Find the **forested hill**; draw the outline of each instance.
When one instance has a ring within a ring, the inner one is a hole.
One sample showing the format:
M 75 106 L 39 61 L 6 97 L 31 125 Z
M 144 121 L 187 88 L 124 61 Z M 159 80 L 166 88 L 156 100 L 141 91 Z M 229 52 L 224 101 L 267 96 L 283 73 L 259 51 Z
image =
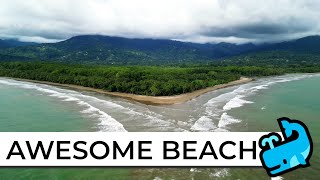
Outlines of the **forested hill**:
M 75 63 L 92 64 L 140 65 L 185 64 L 195 64 L 212 62 L 217 63 L 240 65 L 296 65 L 307 64 L 309 65 L 320 64 L 320 36 L 311 36 L 295 40 L 280 43 L 256 45 L 252 44 L 245 44 L 239 45 L 227 43 L 211 44 L 201 44 L 159 39 L 134 39 L 96 35 L 85 35 L 81 36 L 77 36 L 61 42 L 48 44 L 37 44 L 27 45 L 16 42 L 6 43 L 0 42 L 0 61 L 21 61 L 28 60 Z
M 310 36 L 299 39 L 285 42 L 284 42 L 267 45 L 261 48 L 261 50 L 266 51 L 272 51 L 276 50 L 281 51 L 289 51 L 299 53 L 303 53 L 320 55 L 320 36 Z
M 4 40 L 0 39 L 0 50 L 2 49 L 18 47 L 29 46 L 33 45 L 37 45 L 37 43 L 27 42 L 22 42 L 14 39 Z M 31 59 L 23 55 L 21 56 L 15 55 L 15 52 L 14 54 L 10 54 L 6 53 L 2 54 L 0 52 L 0 62 L 3 61 L 9 61 L 20 60 L 18 61 L 27 60 L 31 60 Z
M 212 44 L 202 44 L 183 42 L 170 40 L 152 39 L 134 39 L 95 35 L 85 35 L 83 36 L 77 36 L 61 42 L 49 44 L 41 44 L 33 46 L 18 47 L 0 50 L 0 55 L 12 56 L 25 57 L 29 59 L 50 61 L 67 62 L 110 64 L 166 64 L 189 63 L 194 63 L 213 60 L 218 58 L 227 57 L 240 54 L 256 48 L 256 46 L 252 44 L 248 44 L 238 45 L 226 43 Z
M 24 46 L 35 45 L 38 43 L 27 42 L 23 42 L 16 40 L 13 39 L 5 40 L 0 39 L 0 49 L 6 48 L 19 47 Z
M 223 59 L 220 63 L 229 65 L 231 64 L 236 65 L 260 65 L 287 66 L 291 66 L 320 65 L 320 36 L 310 36 L 292 41 L 283 42 L 279 43 L 262 45 L 251 52 L 242 54 L 243 55 Z

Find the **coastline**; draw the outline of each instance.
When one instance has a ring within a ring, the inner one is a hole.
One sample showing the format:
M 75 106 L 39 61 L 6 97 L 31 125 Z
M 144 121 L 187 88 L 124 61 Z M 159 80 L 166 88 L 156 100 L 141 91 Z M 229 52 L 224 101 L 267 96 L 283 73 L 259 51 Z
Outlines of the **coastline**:
M 36 83 L 44 84 L 62 87 L 70 88 L 78 90 L 95 92 L 107 95 L 124 98 L 146 104 L 159 105 L 166 105 L 179 104 L 185 102 L 186 102 L 208 92 L 237 85 L 244 84 L 254 80 L 253 78 L 242 77 L 238 80 L 236 80 L 228 83 L 216 85 L 211 87 L 209 87 L 191 92 L 178 95 L 170 96 L 153 96 L 139 95 L 126 93 L 114 92 L 105 91 L 105 90 L 82 86 L 69 84 L 63 84 L 45 81 L 41 81 L 25 79 L 17 78 L 10 78 L 18 81 L 22 81 Z

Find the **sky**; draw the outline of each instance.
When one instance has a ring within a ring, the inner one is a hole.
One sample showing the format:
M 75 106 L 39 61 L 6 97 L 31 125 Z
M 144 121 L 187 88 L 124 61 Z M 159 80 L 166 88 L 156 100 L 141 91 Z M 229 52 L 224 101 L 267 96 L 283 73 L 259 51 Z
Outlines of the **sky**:
M 294 39 L 307 36 L 320 34 L 320 0 L 315 0 L 0 0 L 0 39 L 13 38 L 28 42 L 55 42 L 79 35 L 96 34 L 134 38 L 172 39 L 176 40 L 203 43 L 214 43 L 225 42 L 241 44 L 251 42 L 255 43 L 276 42 Z

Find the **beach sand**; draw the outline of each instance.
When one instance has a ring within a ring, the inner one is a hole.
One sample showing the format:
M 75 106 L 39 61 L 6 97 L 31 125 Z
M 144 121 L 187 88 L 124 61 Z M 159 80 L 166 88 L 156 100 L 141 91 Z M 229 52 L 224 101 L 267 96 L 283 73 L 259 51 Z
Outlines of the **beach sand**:
M 203 89 L 198 90 L 188 93 L 178 95 L 170 96 L 153 96 L 139 95 L 126 93 L 114 92 L 110 92 L 100 89 L 69 84 L 63 84 L 44 81 L 30 80 L 28 79 L 12 78 L 19 81 L 24 81 L 28 82 L 45 84 L 50 85 L 64 87 L 69 88 L 86 91 L 90 91 L 104 94 L 123 98 L 140 102 L 145 104 L 162 105 L 167 105 L 183 103 L 208 92 L 228 87 L 246 83 L 251 81 L 254 79 L 245 77 L 242 77 L 238 80 L 227 83 L 217 85 Z

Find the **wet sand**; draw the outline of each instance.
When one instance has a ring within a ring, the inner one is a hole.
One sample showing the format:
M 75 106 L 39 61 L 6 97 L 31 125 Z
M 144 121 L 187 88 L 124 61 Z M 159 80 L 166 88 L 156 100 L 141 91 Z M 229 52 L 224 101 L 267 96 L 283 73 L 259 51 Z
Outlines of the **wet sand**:
M 139 95 L 126 93 L 114 92 L 105 91 L 105 90 L 88 87 L 78 86 L 80 85 L 64 84 L 56 83 L 44 81 L 30 80 L 28 79 L 12 78 L 19 81 L 23 81 L 37 83 L 45 84 L 50 85 L 70 88 L 80 90 L 87 91 L 91 91 L 108 95 L 124 98 L 131 100 L 137 101 L 145 104 L 162 105 L 166 105 L 177 104 L 185 102 L 197 97 L 208 92 L 228 87 L 242 84 L 247 83 L 253 80 L 252 78 L 242 77 L 238 80 L 227 83 L 217 85 L 203 89 L 198 90 L 188 93 L 178 95 L 170 96 L 153 96 Z

